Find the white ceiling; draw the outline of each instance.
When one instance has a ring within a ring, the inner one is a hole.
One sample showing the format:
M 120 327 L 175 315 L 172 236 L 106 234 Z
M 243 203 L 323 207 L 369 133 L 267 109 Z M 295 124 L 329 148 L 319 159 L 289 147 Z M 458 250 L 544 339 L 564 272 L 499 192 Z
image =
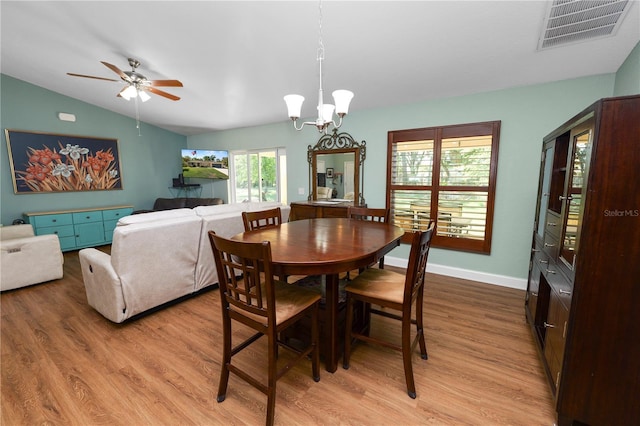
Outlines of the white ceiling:
M 140 120 L 187 136 L 219 130 L 288 121 L 283 96 L 292 92 L 304 95 L 303 117 L 314 117 L 317 102 L 318 78 L 317 61 L 319 8 L 317 1 L 38 1 L 1 1 L 1 73 L 130 117 L 135 117 L 135 104 L 116 96 L 124 84 L 69 76 L 67 72 L 119 79 L 117 75 L 99 62 L 106 61 L 128 71 L 127 57 L 134 57 L 142 63 L 138 71 L 150 79 L 180 79 L 185 87 L 163 89 L 182 98 L 175 102 L 156 96 L 139 106 Z M 325 97 L 336 89 L 348 89 L 356 93 L 350 111 L 402 104 L 592 75 L 615 72 L 640 40 L 640 5 L 635 1 L 615 36 L 536 52 L 548 2 L 544 1 L 327 1 L 322 2 L 325 59 L 323 68 Z

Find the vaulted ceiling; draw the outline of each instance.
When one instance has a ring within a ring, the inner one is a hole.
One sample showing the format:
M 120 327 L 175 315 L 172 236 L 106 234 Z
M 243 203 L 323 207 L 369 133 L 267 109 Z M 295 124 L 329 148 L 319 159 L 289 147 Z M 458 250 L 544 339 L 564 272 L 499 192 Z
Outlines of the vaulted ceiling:
M 139 106 L 140 120 L 186 135 L 199 134 L 218 130 L 288 121 L 283 95 L 294 93 L 305 95 L 302 117 L 314 117 L 318 96 L 317 56 L 320 9 L 322 13 L 322 36 L 325 49 L 324 74 L 325 98 L 335 89 L 349 89 L 355 93 L 350 112 L 586 76 L 615 72 L 640 40 L 640 3 L 631 0 L 628 12 L 612 36 L 537 51 L 549 5 L 548 1 L 323 1 L 321 9 L 316 1 L 44 1 L 4 1 L 0 2 L 1 30 L 1 73 L 127 116 L 135 117 L 135 103 L 116 96 L 124 83 L 68 76 L 68 72 L 115 79 L 120 78 L 99 61 L 110 63 L 125 71 L 130 70 L 126 58 L 133 57 L 141 62 L 138 71 L 150 79 L 179 79 L 184 88 L 161 88 L 181 98 L 175 102 L 156 95 Z

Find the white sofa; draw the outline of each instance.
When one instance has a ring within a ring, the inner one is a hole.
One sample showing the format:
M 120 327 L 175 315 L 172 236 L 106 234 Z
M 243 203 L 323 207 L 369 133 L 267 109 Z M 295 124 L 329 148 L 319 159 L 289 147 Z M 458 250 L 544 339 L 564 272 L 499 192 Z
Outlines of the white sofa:
M 272 203 L 247 203 L 200 206 L 193 209 L 177 209 L 133 215 L 121 218 L 115 228 L 110 255 L 92 248 L 80 250 L 79 254 L 85 288 L 89 304 L 109 320 L 119 323 L 135 315 L 218 283 L 217 273 L 208 237 L 209 229 L 227 238 L 244 231 L 241 211 L 256 211 L 269 209 L 277 206 L 282 209 L 283 221 L 288 221 L 290 206 Z
M 59 241 L 58 236 L 54 234 L 35 236 L 32 225 L 27 224 L 0 227 L 0 246 L 1 252 L 0 291 L 9 290 L 43 282 L 62 278 L 64 260 Z

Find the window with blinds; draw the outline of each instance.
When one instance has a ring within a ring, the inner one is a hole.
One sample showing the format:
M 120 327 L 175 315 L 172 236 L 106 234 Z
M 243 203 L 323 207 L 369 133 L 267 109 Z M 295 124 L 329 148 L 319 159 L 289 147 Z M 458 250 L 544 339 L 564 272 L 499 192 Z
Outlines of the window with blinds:
M 388 133 L 388 149 L 387 206 L 390 210 L 392 222 L 409 232 L 427 229 L 431 221 L 436 221 L 436 233 L 432 242 L 432 246 L 486 253 L 490 252 L 498 152 L 500 121 L 395 131 Z

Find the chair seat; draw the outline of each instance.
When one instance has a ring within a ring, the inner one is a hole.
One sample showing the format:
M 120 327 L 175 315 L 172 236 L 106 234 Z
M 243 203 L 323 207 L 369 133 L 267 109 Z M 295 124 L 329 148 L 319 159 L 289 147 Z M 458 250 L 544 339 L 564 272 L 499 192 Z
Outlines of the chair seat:
M 346 292 L 393 303 L 402 306 L 405 286 L 405 275 L 384 269 L 369 268 L 365 270 L 350 282 L 345 288 Z
M 275 290 L 275 304 L 276 326 L 280 325 L 307 309 L 315 303 L 320 300 L 321 295 L 312 290 L 298 287 L 296 285 L 274 280 Z M 237 311 L 242 315 L 248 317 L 266 327 L 267 325 L 267 318 L 262 316 L 243 311 Z M 266 294 L 262 302 L 266 305 Z M 234 310 L 234 306 L 230 306 L 230 310 Z M 263 294 L 266 293 L 263 284 Z

